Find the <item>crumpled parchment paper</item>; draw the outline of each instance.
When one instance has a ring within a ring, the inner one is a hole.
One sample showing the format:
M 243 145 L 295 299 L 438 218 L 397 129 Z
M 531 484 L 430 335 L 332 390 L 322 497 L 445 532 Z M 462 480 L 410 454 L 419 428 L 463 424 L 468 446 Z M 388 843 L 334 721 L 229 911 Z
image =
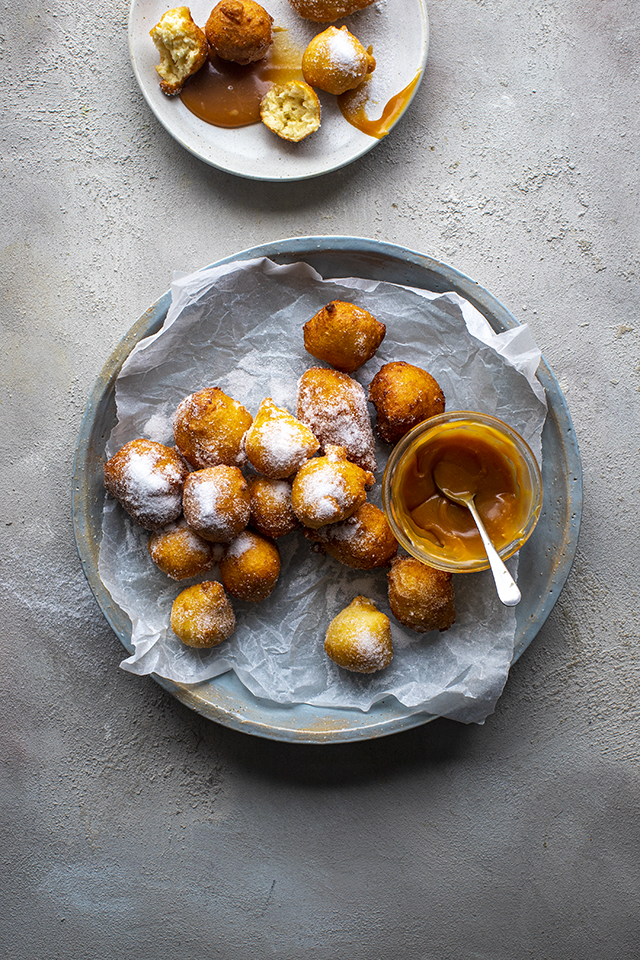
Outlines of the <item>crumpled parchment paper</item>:
M 169 629 L 170 607 L 177 594 L 193 581 L 172 582 L 155 567 L 147 552 L 148 533 L 135 525 L 113 499 L 106 499 L 98 570 L 111 596 L 131 618 L 134 654 L 122 662 L 123 668 L 138 674 L 155 673 L 179 682 L 198 683 L 233 669 L 253 695 L 283 703 L 304 702 L 317 705 L 366 709 L 391 694 L 408 708 L 479 724 L 492 712 L 506 680 L 514 649 L 515 611 L 498 602 L 490 572 L 455 576 L 456 622 L 447 632 L 418 635 L 397 623 L 388 609 L 385 571 L 356 571 L 315 553 L 299 531 L 279 540 L 283 568 L 275 591 L 260 605 L 233 601 L 238 623 L 234 636 L 209 652 L 185 647 Z M 496 335 L 481 314 L 455 294 L 437 295 L 388 283 L 358 279 L 324 280 L 305 263 L 281 266 L 264 258 L 211 268 L 174 280 L 171 304 L 162 331 L 138 344 L 124 364 L 116 384 L 118 421 L 107 443 L 108 458 L 129 440 L 141 436 L 172 445 L 172 415 L 184 395 L 215 384 L 254 413 L 266 395 L 295 414 L 297 382 L 304 369 L 319 363 L 304 351 L 302 325 L 332 298 L 360 304 L 387 325 L 387 334 L 376 356 L 354 375 L 366 386 L 384 363 L 400 359 L 428 368 L 444 390 L 448 410 L 469 409 L 492 414 L 510 423 L 526 439 L 540 460 L 540 436 L 546 413 L 544 391 L 534 376 L 541 355 L 525 326 Z M 323 654 L 324 633 L 330 620 L 359 593 L 368 596 L 391 618 L 395 656 L 389 668 L 367 677 L 342 670 Z M 380 483 L 389 448 L 378 443 L 378 481 L 369 498 L 380 504 Z M 215 570 L 198 579 L 215 579 Z M 508 563 L 517 572 L 517 556 Z

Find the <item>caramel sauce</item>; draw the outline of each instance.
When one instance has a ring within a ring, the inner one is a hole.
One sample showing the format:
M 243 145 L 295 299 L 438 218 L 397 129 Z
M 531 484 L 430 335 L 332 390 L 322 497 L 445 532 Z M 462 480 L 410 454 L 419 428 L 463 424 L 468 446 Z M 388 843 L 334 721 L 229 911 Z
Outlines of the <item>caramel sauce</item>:
M 419 71 L 410 84 L 388 101 L 383 110 L 381 117 L 376 120 L 372 120 L 367 117 L 365 109 L 368 101 L 367 92 L 367 80 L 353 90 L 347 91 L 337 97 L 338 104 L 344 118 L 352 125 L 367 135 L 380 139 L 388 134 L 396 121 L 405 109 L 420 78 Z
M 228 128 L 242 127 L 260 121 L 260 101 L 273 84 L 303 79 L 301 67 L 302 52 L 290 42 L 286 29 L 274 30 L 274 41 L 265 58 L 255 63 L 244 66 L 212 56 L 198 72 L 187 81 L 180 95 L 183 104 L 200 119 L 212 125 Z
M 486 556 L 479 534 L 468 509 L 447 499 L 436 486 L 433 473 L 438 467 L 438 477 L 446 472 L 448 488 L 454 492 L 472 494 L 490 536 L 499 551 L 518 540 L 527 526 L 533 504 L 533 496 L 527 466 L 512 440 L 490 427 L 467 423 L 442 424 L 440 430 L 426 436 L 408 451 L 398 465 L 394 479 L 394 504 L 398 522 L 410 538 L 433 556 L 456 562 L 485 560 Z

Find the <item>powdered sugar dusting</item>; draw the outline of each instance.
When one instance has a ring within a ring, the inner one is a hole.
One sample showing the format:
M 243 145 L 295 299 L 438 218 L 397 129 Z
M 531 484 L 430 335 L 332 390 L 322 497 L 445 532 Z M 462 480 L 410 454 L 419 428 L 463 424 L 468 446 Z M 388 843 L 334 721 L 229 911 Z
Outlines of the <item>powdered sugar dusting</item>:
M 226 557 L 238 558 L 240 557 L 255 545 L 256 539 L 254 535 L 244 530 L 229 546 L 226 551 Z
M 250 506 L 248 491 L 242 481 L 240 488 L 235 476 L 224 473 L 225 467 L 215 467 L 194 473 L 189 476 L 185 485 L 183 500 L 184 515 L 188 523 L 200 534 L 208 539 L 225 542 L 231 539 L 249 522 Z M 232 471 L 237 468 L 227 468 Z M 244 487 L 246 497 L 242 492 Z
M 331 463 L 320 465 L 311 472 L 299 477 L 299 487 L 302 498 L 306 505 L 312 505 L 313 513 L 318 520 L 324 520 L 328 522 L 348 505 L 347 486 L 341 474 L 337 473 Z
M 275 504 L 281 506 L 286 506 L 290 505 L 291 499 L 291 484 L 285 480 L 274 480 L 270 487 L 270 495 Z
M 345 28 L 327 31 L 326 48 L 331 67 L 339 69 L 343 73 L 357 77 L 362 71 L 362 65 L 363 57 L 356 45 L 355 39 Z
M 141 499 L 151 495 L 164 494 L 170 494 L 170 482 L 179 482 L 181 478 L 178 470 L 169 462 L 163 471 L 158 470 L 159 454 L 151 450 L 144 453 L 133 452 L 129 455 L 124 469 L 124 473 L 131 495 Z
M 332 525 L 324 530 L 320 529 L 318 533 L 323 540 L 328 540 L 336 542 L 350 542 L 356 540 L 362 535 L 363 531 L 362 526 L 358 518 L 355 515 L 340 522 Z
M 305 461 L 317 451 L 319 444 L 309 427 L 291 415 L 287 410 L 277 407 L 269 397 L 263 401 L 253 424 L 244 437 L 244 447 L 248 460 L 254 468 L 268 477 L 276 479 L 283 479 L 295 473 Z
M 200 522 L 207 522 L 212 521 L 218 525 L 225 525 L 223 502 L 231 494 L 231 488 L 227 479 L 223 478 L 215 482 L 211 481 L 199 483 L 190 489 L 190 498 L 197 517 Z
M 138 439 L 127 444 L 104 465 L 104 480 L 107 488 L 138 523 L 154 530 L 174 521 L 181 513 L 182 486 L 186 473 L 186 466 L 175 450 L 153 441 Z
M 371 672 L 382 669 L 388 664 L 390 659 L 388 647 L 380 633 L 370 629 L 363 625 L 358 631 L 357 635 L 353 637 L 353 658 L 360 666 L 368 668 Z
M 308 424 L 323 447 L 333 444 L 345 447 L 348 459 L 367 470 L 375 471 L 376 467 L 374 439 L 364 389 L 360 383 L 345 374 L 322 368 L 311 368 L 300 378 L 298 386 L 298 416 L 301 421 Z

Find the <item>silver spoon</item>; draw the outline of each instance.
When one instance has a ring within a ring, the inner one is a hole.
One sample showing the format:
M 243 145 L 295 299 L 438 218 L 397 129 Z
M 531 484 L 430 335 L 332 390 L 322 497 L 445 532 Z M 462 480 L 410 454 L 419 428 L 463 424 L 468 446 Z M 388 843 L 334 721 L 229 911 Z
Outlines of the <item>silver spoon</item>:
M 433 472 L 434 481 L 439 489 L 449 500 L 467 507 L 471 513 L 483 543 L 494 579 L 498 596 L 501 602 L 507 606 L 515 606 L 521 601 L 521 593 L 494 546 L 484 526 L 475 504 L 471 477 L 469 484 L 460 485 L 460 470 L 457 466 L 455 475 L 449 470 L 447 461 L 441 461 L 436 466 Z

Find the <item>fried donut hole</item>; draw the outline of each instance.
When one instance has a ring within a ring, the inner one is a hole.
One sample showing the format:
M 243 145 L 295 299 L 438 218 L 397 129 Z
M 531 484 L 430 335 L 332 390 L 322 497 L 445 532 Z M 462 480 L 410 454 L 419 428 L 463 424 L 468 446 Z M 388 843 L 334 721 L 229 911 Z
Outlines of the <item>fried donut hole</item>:
M 260 117 L 265 126 L 282 139 L 292 142 L 299 142 L 319 129 L 321 121 L 321 106 L 317 95 L 310 85 L 300 80 L 291 80 L 281 84 L 275 84 L 264 96 L 260 105 Z
M 185 645 L 196 648 L 210 648 L 229 638 L 235 630 L 236 618 L 232 607 L 221 584 L 215 581 L 206 581 L 187 588 L 180 593 L 173 603 L 170 622 L 173 631 Z
M 104 484 L 109 493 L 115 497 L 134 521 L 147 529 L 154 530 L 164 527 L 178 518 L 182 510 L 182 499 L 183 485 L 188 473 L 187 466 L 176 450 L 155 441 L 144 439 L 136 439 L 127 443 L 104 464 Z
M 329 445 L 325 456 L 312 459 L 302 466 L 294 479 L 292 487 L 292 506 L 295 514 L 304 526 L 316 529 L 326 524 L 339 522 L 352 515 L 366 499 L 367 491 L 373 484 L 375 479 L 372 473 L 364 470 L 348 460 L 344 447 Z
M 341 522 L 324 526 L 316 530 L 307 529 L 304 536 L 316 545 L 316 549 L 321 550 L 340 562 L 352 568 L 367 570 L 388 565 L 397 552 L 398 544 L 382 510 L 373 504 L 365 502 L 348 518 Z
M 226 549 L 219 562 L 220 576 L 226 591 L 237 599 L 252 602 L 264 601 L 272 592 L 279 577 L 281 564 L 279 550 L 274 542 L 250 530 L 245 530 Z
M 324 307 L 303 326 L 305 349 L 314 357 L 345 373 L 352 373 L 374 356 L 386 333 L 386 327 L 367 311 L 352 304 L 340 301 L 332 301 Z
M 277 407 L 271 398 L 266 398 L 262 403 L 254 420 L 243 440 L 246 457 L 255 470 L 272 479 L 283 479 L 292 475 L 319 449 L 319 443 L 308 426 L 300 421 L 284 409 Z
M 189 474 L 185 482 L 183 496 L 183 508 L 185 521 L 202 538 L 215 543 L 230 543 L 247 526 L 250 515 L 250 498 L 248 485 L 238 467 L 219 465 Z
M 164 574 L 177 581 L 196 576 L 209 570 L 214 564 L 213 545 L 200 537 L 182 519 L 175 524 L 172 524 L 162 530 L 152 533 L 148 543 L 149 553 L 153 561 Z
M 445 398 L 442 390 L 435 379 L 426 370 L 402 361 L 385 364 L 374 377 L 369 387 L 369 398 L 375 406 L 377 414 L 377 432 L 381 439 L 390 444 L 395 444 L 416 425 L 424 420 L 443 412 L 445 408 Z
M 293 511 L 291 500 L 292 483 L 288 480 L 275 480 L 264 477 L 253 477 L 248 480 L 250 494 L 251 514 L 250 523 L 261 534 L 275 539 L 290 533 L 300 525 L 298 520 Z
M 358 596 L 331 621 L 326 633 L 324 647 L 326 654 L 341 667 L 354 672 L 369 674 L 383 669 L 389 665 L 393 656 L 392 638 L 389 618 L 377 609 L 374 603 L 364 596 Z
M 411 557 L 404 556 L 393 559 L 388 576 L 388 597 L 391 610 L 399 622 L 417 632 L 423 633 L 435 630 L 446 631 L 455 621 L 454 593 L 451 573 L 435 569 Z
M 182 6 L 168 10 L 149 33 L 160 54 L 161 62 L 155 68 L 160 78 L 160 88 L 167 96 L 175 96 L 180 93 L 186 80 L 200 69 L 208 58 L 209 48 L 205 34 L 193 21 L 188 7 Z
M 364 389 L 358 381 L 339 371 L 321 367 L 312 367 L 301 376 L 298 385 L 297 408 L 298 419 L 307 424 L 325 449 L 328 444 L 344 446 L 350 460 L 366 470 L 376 470 L 375 445 Z
M 332 22 L 364 9 L 370 5 L 374 0 L 288 0 L 291 6 L 303 18 L 317 22 Z
M 246 408 L 228 396 L 218 386 L 198 391 L 184 398 L 177 407 L 173 422 L 173 432 L 176 445 L 189 464 L 197 469 L 223 464 L 237 466 L 243 464 L 242 439 L 254 419 Z
M 339 29 L 331 25 L 323 32 L 312 39 L 305 50 L 302 59 L 302 68 L 305 81 L 312 86 L 334 95 L 338 95 L 358 87 L 368 75 L 374 71 L 376 63 L 369 47 L 367 51 L 357 38 L 344 26 Z
M 252 0 L 222 0 L 213 9 L 205 25 L 205 33 L 212 52 L 222 59 L 244 65 L 260 60 L 265 56 L 272 42 L 272 18 L 262 6 Z

